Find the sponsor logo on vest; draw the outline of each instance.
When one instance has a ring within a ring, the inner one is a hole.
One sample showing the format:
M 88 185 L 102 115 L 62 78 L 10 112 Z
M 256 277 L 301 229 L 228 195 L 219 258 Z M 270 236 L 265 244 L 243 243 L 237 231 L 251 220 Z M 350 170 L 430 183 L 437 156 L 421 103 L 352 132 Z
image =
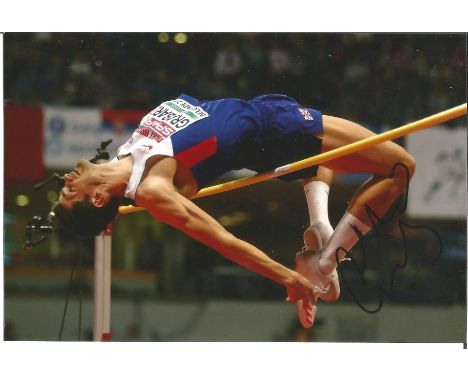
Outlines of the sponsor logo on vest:
M 138 133 L 159 142 L 170 137 L 171 135 L 197 121 L 209 116 L 209 114 L 199 107 L 191 105 L 190 103 L 181 99 L 178 99 L 164 102 L 144 117 L 136 131 Z

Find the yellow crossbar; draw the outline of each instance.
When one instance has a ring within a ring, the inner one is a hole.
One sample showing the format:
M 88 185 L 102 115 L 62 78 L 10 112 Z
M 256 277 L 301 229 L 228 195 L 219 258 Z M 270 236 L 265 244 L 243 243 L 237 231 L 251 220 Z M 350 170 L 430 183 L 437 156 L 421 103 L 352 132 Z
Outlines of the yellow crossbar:
M 289 164 L 279 167 L 271 171 L 205 188 L 199 191 L 192 199 L 196 199 L 240 188 L 261 182 L 293 172 L 297 171 L 350 154 L 374 145 L 401 137 L 409 134 L 462 116 L 467 114 L 467 105 L 466 103 L 416 121 L 409 123 L 398 128 L 367 138 L 333 150 L 319 154 L 315 156 Z M 143 207 L 123 206 L 119 208 L 119 214 L 122 215 L 145 210 Z

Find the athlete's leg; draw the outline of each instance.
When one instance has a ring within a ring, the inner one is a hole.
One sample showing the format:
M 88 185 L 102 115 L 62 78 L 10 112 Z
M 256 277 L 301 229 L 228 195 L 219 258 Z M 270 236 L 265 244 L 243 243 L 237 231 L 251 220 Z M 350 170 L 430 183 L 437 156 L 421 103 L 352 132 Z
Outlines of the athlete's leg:
M 363 235 L 370 230 L 373 222 L 368 213 L 369 209 L 380 218 L 386 213 L 404 191 L 408 182 L 415 170 L 415 161 L 403 148 L 392 142 L 385 142 L 335 160 L 322 164 L 335 172 L 356 173 L 371 173 L 373 177 L 357 191 L 352 199 L 345 215 L 336 228 L 334 233 L 324 249 L 320 260 L 319 267 L 324 274 L 330 273 L 336 266 L 336 249 L 341 247 L 348 251 L 356 244 L 359 238 L 353 227 L 357 227 Z M 324 131 L 322 145 L 322 151 L 329 151 L 369 137 L 374 135 L 372 132 L 353 122 L 334 117 L 323 116 Z M 341 258 L 345 256 L 345 251 L 338 251 Z
M 334 175 L 333 171 L 323 166 L 319 166 L 316 177 L 307 178 L 303 180 L 305 194 L 309 212 L 310 222 L 310 226 L 304 231 L 304 248 L 313 251 L 319 250 L 326 244 L 333 233 L 333 229 L 329 221 L 328 212 L 328 198 L 331 185 L 333 181 Z M 304 327 L 309 328 L 313 326 L 315 316 L 317 309 L 316 305 L 317 299 L 301 300 L 296 301 L 296 307 L 299 320 Z M 337 300 L 340 293 L 340 288 L 336 271 L 328 291 L 319 297 L 328 302 Z M 306 258 L 302 258 L 299 252 L 296 259 L 296 271 L 305 276 L 311 271 Z
M 339 295 L 339 285 L 336 270 L 336 249 L 342 247 L 345 251 L 338 251 L 340 261 L 345 256 L 346 252 L 351 250 L 361 237 L 355 232 L 356 227 L 364 235 L 371 229 L 372 221 L 365 209 L 367 205 L 378 217 L 382 217 L 390 208 L 399 196 L 403 193 L 408 181 L 415 169 L 414 159 L 401 147 L 391 142 L 386 142 L 336 160 L 326 162 L 321 165 L 335 172 L 355 173 L 359 172 L 372 174 L 372 178 L 359 189 L 354 196 L 344 216 L 323 248 L 319 251 L 303 251 L 296 256 L 296 270 L 307 278 L 314 287 L 315 300 L 304 301 L 296 306 L 300 320 L 304 327 L 312 326 L 316 310 L 316 299 L 320 298 L 328 302 L 335 301 Z M 375 134 L 361 126 L 352 122 L 339 118 L 323 116 L 324 132 L 322 136 L 322 151 L 332 150 L 366 138 Z M 395 167 L 397 163 L 402 164 Z
M 310 221 L 310 226 L 304 234 L 304 245 L 308 248 L 321 248 L 326 243 L 333 232 L 333 229 L 329 221 L 328 210 L 328 200 L 330 188 L 333 181 L 334 175 L 333 171 L 323 166 L 319 166 L 316 177 L 307 178 L 303 180 L 304 190 L 308 208 Z M 321 233 L 321 237 L 317 238 L 316 235 L 310 234 L 314 227 L 319 227 Z

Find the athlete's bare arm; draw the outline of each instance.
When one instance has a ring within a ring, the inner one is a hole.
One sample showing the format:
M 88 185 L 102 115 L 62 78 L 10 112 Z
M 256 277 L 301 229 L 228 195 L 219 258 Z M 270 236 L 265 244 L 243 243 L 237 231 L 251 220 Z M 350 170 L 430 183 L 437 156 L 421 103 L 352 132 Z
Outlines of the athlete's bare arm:
M 289 301 L 295 301 L 300 298 L 313 297 L 312 286 L 304 277 L 276 262 L 251 244 L 237 238 L 224 229 L 216 220 L 178 192 L 173 184 L 173 180 L 177 169 L 177 163 L 175 159 L 166 157 L 150 163 L 150 168 L 137 189 L 135 202 L 139 206 L 145 207 L 153 217 L 180 230 L 195 239 L 214 249 L 227 258 L 246 268 L 271 279 L 287 287 Z

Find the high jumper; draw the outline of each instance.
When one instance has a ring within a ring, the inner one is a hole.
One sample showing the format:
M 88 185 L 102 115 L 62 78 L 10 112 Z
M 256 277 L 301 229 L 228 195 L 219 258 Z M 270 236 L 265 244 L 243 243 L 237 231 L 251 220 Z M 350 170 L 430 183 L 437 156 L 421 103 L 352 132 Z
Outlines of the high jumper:
M 342 147 L 376 135 L 357 123 L 336 117 L 323 115 L 320 111 L 303 106 L 288 96 L 276 94 L 265 95 L 249 100 L 231 98 L 208 101 L 200 101 L 182 93 L 178 98 L 164 102 L 144 117 L 130 139 L 118 149 L 116 157 L 110 162 L 97 165 L 85 160 L 79 160 L 74 170 L 64 176 L 65 185 L 53 210 L 58 221 L 63 227 L 81 238 L 99 235 L 115 217 L 121 205 L 128 204 L 129 198 L 134 205 L 146 208 L 155 219 L 172 226 L 212 248 L 227 258 L 286 287 L 287 301 L 296 303 L 299 320 L 304 327 L 311 327 L 314 321 L 317 299 L 332 303 L 339 298 L 340 290 L 336 269 L 337 265 L 356 244 L 360 238 L 371 230 L 373 223 L 366 212 L 368 207 L 379 217 L 383 217 L 404 191 L 416 167 L 414 159 L 401 146 L 389 141 L 370 146 L 342 157 L 280 177 L 284 180 L 302 180 L 309 212 L 310 226 L 304 231 L 304 248 L 296 254 L 296 271 L 289 269 L 270 258 L 258 248 L 232 235 L 213 218 L 190 201 L 202 187 L 230 170 L 245 168 L 261 173 L 298 160 Z M 357 190 L 339 224 L 333 230 L 328 217 L 328 193 L 335 173 L 371 173 L 372 177 Z

